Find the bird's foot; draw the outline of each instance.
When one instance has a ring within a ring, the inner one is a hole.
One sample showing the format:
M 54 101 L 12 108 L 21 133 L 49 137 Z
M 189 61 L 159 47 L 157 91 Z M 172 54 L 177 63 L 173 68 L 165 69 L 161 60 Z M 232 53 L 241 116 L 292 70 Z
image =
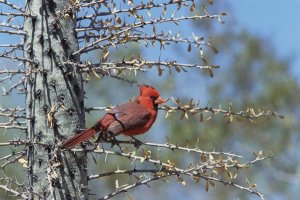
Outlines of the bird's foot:
M 110 137 L 109 140 L 111 144 L 111 148 L 115 146 L 116 144 L 120 149 L 121 147 L 120 146 L 120 142 L 115 138 L 117 137 L 112 136 L 114 137 Z
M 134 147 L 138 149 L 142 144 L 145 144 L 143 142 L 139 140 L 132 136 L 131 135 L 132 140 L 131 138 L 131 142 L 134 146 Z
M 96 140 L 94 144 L 94 150 L 98 149 L 98 144 L 99 146 L 100 141 L 102 138 L 102 134 L 100 133 Z

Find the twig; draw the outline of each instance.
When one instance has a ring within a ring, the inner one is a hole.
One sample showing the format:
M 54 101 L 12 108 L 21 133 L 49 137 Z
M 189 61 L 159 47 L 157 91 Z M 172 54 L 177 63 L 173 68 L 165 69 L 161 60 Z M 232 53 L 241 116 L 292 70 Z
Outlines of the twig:
M 0 54 L 0 57 L 7 58 L 13 60 L 24 62 L 25 62 L 36 65 L 39 63 L 34 62 L 36 61 L 30 60 L 26 58 L 15 56 L 11 56 L 3 54 Z
M 11 122 L 7 123 L 0 123 L 0 128 L 9 129 L 14 129 L 27 130 L 27 127 L 23 126 L 15 125 L 9 125 L 10 123 Z
M 19 30 L 18 31 L 6 30 L 0 30 L 0 33 L 7 34 L 19 35 L 23 35 L 23 36 L 27 35 L 27 33 Z
M 115 48 L 119 45 L 123 45 L 128 42 L 136 42 L 140 43 L 140 41 L 144 42 L 146 47 L 150 46 L 148 45 L 149 41 L 152 45 L 156 45 L 154 41 L 156 41 L 160 42 L 161 46 L 169 45 L 171 42 L 176 44 L 179 43 L 189 44 L 189 45 L 193 44 L 197 47 L 202 46 L 207 46 L 211 48 L 217 53 L 217 49 L 215 48 L 209 43 L 203 41 L 203 38 L 197 38 L 197 37 L 193 40 L 181 38 L 178 35 L 171 37 L 169 35 L 162 35 L 164 34 L 159 35 L 147 36 L 148 35 L 142 36 L 137 34 L 135 35 L 121 35 L 118 39 L 118 40 L 113 43 L 109 42 L 107 44 L 94 46 L 94 48 L 89 50 L 90 51 L 98 49 L 105 49 L 111 46 Z M 78 37 L 79 40 L 85 41 L 88 39 L 98 39 L 102 36 L 98 35 L 83 35 Z M 188 51 L 191 51 L 192 46 L 190 46 Z
M 172 69 L 176 70 L 176 72 L 186 71 L 186 68 L 193 68 L 201 70 L 210 71 L 214 69 L 218 69 L 219 67 L 220 66 L 208 65 L 188 64 L 182 63 L 178 63 L 175 61 L 169 61 L 165 62 L 161 61 L 149 61 L 141 59 L 140 60 L 136 59 L 135 60 L 129 61 L 124 60 L 119 62 L 104 62 L 97 64 L 87 64 L 75 63 L 71 61 L 62 62 L 65 64 L 70 64 L 74 66 L 77 66 L 81 71 L 86 72 L 91 72 L 103 74 L 103 72 L 104 72 L 108 74 L 114 73 L 118 74 L 126 70 L 127 71 L 133 71 L 136 75 L 137 71 L 145 72 L 151 70 L 154 65 L 156 70 L 157 69 L 159 74 L 163 74 L 163 70 L 162 67 L 166 68 L 170 70 Z
M 35 141 L 33 142 L 28 140 L 14 139 L 16 140 L 11 140 L 7 142 L 0 143 L 0 146 L 16 146 L 23 145 L 27 146 L 36 145 L 40 145 L 46 147 L 50 146 L 49 145 L 45 143 Z
M 231 181 L 227 181 L 212 176 L 208 176 L 204 174 L 199 173 L 199 171 L 203 171 L 204 170 L 206 165 L 202 165 L 197 165 L 196 167 L 192 167 L 184 170 L 173 167 L 168 169 L 164 168 L 160 169 L 143 169 L 139 170 L 135 169 L 131 170 L 121 170 L 113 171 L 96 175 L 90 175 L 89 180 L 102 177 L 105 176 L 109 176 L 117 174 L 128 174 L 129 176 L 135 173 L 152 173 L 152 177 L 148 178 L 144 180 L 139 180 L 135 183 L 130 185 L 126 185 L 109 194 L 102 198 L 100 199 L 107 199 L 111 198 L 116 195 L 127 191 L 141 185 L 143 185 L 156 180 L 160 180 L 166 177 L 171 176 L 188 175 L 186 176 L 197 177 L 202 178 L 206 180 L 219 182 L 226 185 L 230 185 L 242 190 L 249 192 L 258 196 L 263 200 L 264 198 L 262 194 L 256 191 L 249 187 L 245 187 L 235 183 Z M 249 163 L 253 164 L 259 161 L 266 159 L 268 157 L 263 157 L 265 158 L 257 158 L 254 160 L 247 163 Z M 230 166 L 224 165 L 225 168 L 229 168 L 233 166 Z M 247 165 L 246 163 L 245 166 Z
M 20 70 L 2 70 L 1 69 L 0 74 L 24 74 L 25 72 L 25 71 L 18 69 Z
M 0 185 L 0 188 L 7 192 L 11 193 L 15 196 L 22 197 L 24 199 L 28 199 L 28 197 L 23 193 L 17 192 L 17 191 L 7 187 L 6 185 Z
M 155 8 L 165 8 L 166 6 L 170 6 L 176 4 L 185 4 L 188 2 L 193 2 L 193 0 L 179 0 L 175 1 L 171 1 L 164 3 L 153 4 L 155 3 L 147 4 L 136 5 L 135 7 L 134 7 L 126 9 L 122 9 L 113 11 L 105 12 L 99 12 L 92 15 L 87 15 L 80 17 L 77 18 L 77 22 L 78 21 L 89 19 L 92 19 L 96 17 L 103 16 L 113 15 L 121 13 L 131 13 L 135 11 L 147 10 Z M 82 2 L 81 6 L 79 3 L 78 7 L 82 8 L 97 4 L 102 3 L 102 1 L 96 1 L 88 3 L 83 4 Z
M 5 27 L 18 30 L 21 30 L 23 27 L 18 26 L 5 23 L 0 23 L 0 27 Z
M 203 107 L 199 107 L 198 102 L 193 103 L 193 102 L 192 98 L 189 103 L 182 103 L 179 99 L 173 100 L 175 99 L 171 97 L 172 101 L 178 106 L 169 106 L 165 104 L 158 109 L 163 110 L 167 112 L 166 117 L 169 117 L 171 113 L 173 113 L 177 111 L 181 111 L 183 115 L 183 117 L 189 113 L 193 115 L 198 114 L 202 115 L 202 113 L 210 113 L 213 115 L 206 120 L 212 119 L 211 118 L 211 117 L 217 114 L 223 114 L 225 118 L 226 117 L 231 118 L 231 116 L 235 116 L 243 118 L 252 121 L 257 118 L 268 117 L 283 118 L 285 117 L 279 114 L 275 111 L 265 111 L 261 110 L 255 111 L 251 108 L 248 108 L 244 111 L 232 111 L 232 106 L 229 105 L 228 109 L 222 109 L 221 106 L 219 108 L 207 107 L 209 106 Z M 102 111 L 110 109 L 114 107 L 115 106 L 110 106 L 108 107 L 92 107 L 86 108 L 87 113 L 88 112 L 95 111 Z
M 24 78 L 22 79 L 17 83 L 13 85 L 7 90 L 6 89 L 3 93 L 3 97 L 4 96 L 10 95 L 12 91 L 21 85 L 25 83 L 25 79 Z
M 2 165 L 1 166 L 2 169 L 6 167 L 8 165 L 12 163 L 14 163 L 24 156 L 26 155 L 26 151 L 21 152 L 23 153 L 19 153 L 21 154 L 17 156 L 13 159 L 6 162 Z
M 24 155 L 25 151 L 21 151 L 17 152 L 12 152 L 12 154 L 5 156 L 1 157 L 0 160 L 0 161 L 11 158 L 12 157 L 20 154 Z
M 163 18 L 159 18 L 147 21 L 143 21 L 130 24 L 124 24 L 121 26 L 116 26 L 114 27 L 118 29 L 123 28 L 132 28 L 130 29 L 142 27 L 149 25 L 155 25 L 157 24 L 171 22 L 176 23 L 181 21 L 192 20 L 214 19 L 219 19 L 221 15 L 210 15 L 206 14 L 208 15 L 203 15 L 187 16 L 179 17 Z M 110 28 L 110 26 L 104 26 L 102 27 L 80 27 L 75 29 L 75 30 L 77 33 L 85 31 L 97 31 Z
M 151 158 L 143 156 L 138 156 L 131 152 L 127 153 L 120 151 L 113 151 L 102 149 L 96 149 L 98 150 L 90 149 L 73 149 L 70 151 L 77 152 L 82 152 L 84 151 L 92 153 L 111 155 L 119 156 L 128 158 L 129 159 L 134 161 L 137 160 L 141 162 L 145 161 L 151 163 L 155 165 L 158 165 L 164 168 L 171 169 L 176 172 L 180 172 L 184 171 L 184 170 L 174 166 L 174 164 L 170 163 L 165 163 L 160 160 L 151 159 Z M 238 161 L 230 157 L 226 159 L 216 160 L 213 156 L 207 158 L 211 160 L 208 160 L 201 165 L 197 165 L 193 168 L 189 168 L 189 170 L 194 169 L 200 170 L 202 171 L 205 169 L 209 170 L 212 169 L 218 168 L 222 168 L 226 167 L 227 169 L 232 168 L 244 168 L 247 166 L 252 165 L 260 161 L 270 158 L 272 156 L 264 156 L 255 158 L 254 160 L 246 163 L 241 163 Z
M 141 146 L 146 146 L 160 148 L 166 148 L 173 151 L 176 150 L 185 151 L 189 153 L 191 152 L 194 153 L 209 155 L 223 155 L 231 157 L 242 158 L 244 158 L 241 156 L 236 154 L 224 152 L 220 152 L 216 151 L 215 150 L 210 152 L 201 150 L 197 147 L 194 148 L 184 147 L 170 143 L 161 144 L 159 143 L 153 143 L 145 141 L 144 142 L 140 141 L 139 141 L 138 145 Z M 117 143 L 120 144 L 131 144 L 135 145 L 134 141 L 118 140 L 117 139 Z M 106 143 L 108 141 L 102 141 L 102 143 Z
M 34 16 L 33 15 L 21 12 L 17 13 L 11 12 L 1 12 L 0 10 L 0 15 L 4 16 L 8 16 L 21 17 L 36 17 Z
M 77 51 L 73 53 L 73 55 L 77 55 L 88 52 L 89 48 L 91 48 L 97 44 L 103 41 L 108 40 L 111 38 L 116 37 L 116 36 L 121 34 L 125 32 L 127 32 L 132 28 L 126 28 L 126 29 L 119 31 L 113 34 L 112 32 L 110 35 L 109 35 L 103 38 L 101 38 L 95 41 L 90 44 L 88 44 L 83 47 Z
M 1 0 L 0 3 L 3 4 L 4 4 L 14 9 L 19 11 L 21 13 L 25 13 L 22 8 L 17 6 L 13 3 L 10 2 L 6 0 Z

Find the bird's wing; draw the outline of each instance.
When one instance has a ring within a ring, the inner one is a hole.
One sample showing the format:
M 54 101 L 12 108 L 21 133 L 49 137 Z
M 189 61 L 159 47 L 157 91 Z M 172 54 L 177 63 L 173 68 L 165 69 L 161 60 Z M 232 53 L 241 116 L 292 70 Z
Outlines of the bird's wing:
M 115 120 L 108 128 L 107 131 L 113 134 L 116 134 L 135 129 L 141 129 L 148 123 L 151 118 L 151 114 L 147 109 L 140 105 L 137 101 L 133 101 L 125 104 L 123 104 L 114 108 L 110 113 L 114 116 Z

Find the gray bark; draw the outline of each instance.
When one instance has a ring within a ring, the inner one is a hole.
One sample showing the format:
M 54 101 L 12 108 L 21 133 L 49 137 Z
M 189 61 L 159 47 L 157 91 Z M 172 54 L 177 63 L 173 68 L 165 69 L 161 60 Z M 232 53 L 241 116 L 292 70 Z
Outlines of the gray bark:
M 57 148 L 61 140 L 71 136 L 84 128 L 84 97 L 81 74 L 71 66 L 60 64 L 64 61 L 71 60 L 75 62 L 79 62 L 79 57 L 72 56 L 72 52 L 78 50 L 78 45 L 74 31 L 76 23 L 76 18 L 69 15 L 64 17 L 62 14 L 64 9 L 69 6 L 69 0 L 33 0 L 27 1 L 26 12 L 36 16 L 35 18 L 25 18 L 24 29 L 28 34 L 24 41 L 25 58 L 34 60 L 25 64 L 28 71 L 26 87 L 27 91 L 26 100 L 26 111 L 27 117 L 32 119 L 28 122 L 28 140 L 45 144 L 34 144 L 28 148 L 28 160 L 29 164 L 28 175 L 30 190 L 30 199 L 87 199 L 87 185 L 86 156 L 84 153 L 74 155 L 67 151 L 62 152 Z

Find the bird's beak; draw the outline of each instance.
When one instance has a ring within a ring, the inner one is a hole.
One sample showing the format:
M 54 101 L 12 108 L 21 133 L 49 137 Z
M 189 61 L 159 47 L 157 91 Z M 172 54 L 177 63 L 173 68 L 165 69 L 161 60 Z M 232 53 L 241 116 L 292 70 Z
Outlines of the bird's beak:
M 159 97 L 155 100 L 155 104 L 160 104 L 165 103 L 165 100 L 163 98 Z

